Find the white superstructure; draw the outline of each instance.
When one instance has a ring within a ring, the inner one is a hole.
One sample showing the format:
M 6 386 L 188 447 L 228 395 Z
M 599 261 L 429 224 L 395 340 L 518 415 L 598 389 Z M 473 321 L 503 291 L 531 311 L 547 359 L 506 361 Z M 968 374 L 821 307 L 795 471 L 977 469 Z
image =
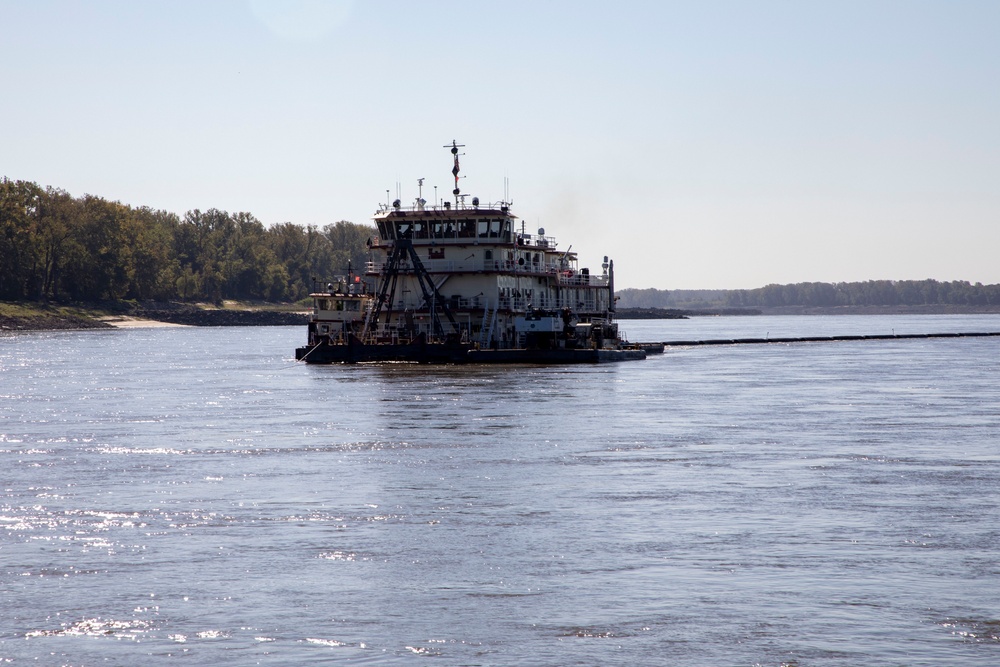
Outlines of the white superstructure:
M 365 273 L 380 285 L 374 307 L 377 320 L 370 322 L 365 333 L 383 339 L 408 339 L 423 332 L 429 339 L 451 335 L 483 347 L 504 348 L 521 346 L 532 332 L 557 328 L 560 332 L 578 328 L 600 341 L 618 338 L 614 325 L 613 264 L 606 257 L 599 274 L 577 266 L 577 255 L 540 229 L 534 234 L 526 232 L 506 202 L 483 204 L 474 196 L 469 205 L 457 187 L 458 145 L 453 144 L 455 187 L 455 201 L 429 205 L 420 197 L 410 206 L 403 206 L 399 200 L 381 207 L 374 219 L 379 235 L 371 243 L 372 258 Z

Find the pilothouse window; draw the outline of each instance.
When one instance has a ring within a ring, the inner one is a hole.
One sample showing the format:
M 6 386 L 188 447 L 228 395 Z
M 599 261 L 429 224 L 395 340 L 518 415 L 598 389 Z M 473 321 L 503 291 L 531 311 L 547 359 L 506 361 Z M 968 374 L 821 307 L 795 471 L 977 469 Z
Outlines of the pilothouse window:
M 491 238 L 495 239 L 501 236 L 505 226 L 503 219 L 490 219 L 488 220 L 480 220 L 478 223 L 478 236 L 481 238 Z

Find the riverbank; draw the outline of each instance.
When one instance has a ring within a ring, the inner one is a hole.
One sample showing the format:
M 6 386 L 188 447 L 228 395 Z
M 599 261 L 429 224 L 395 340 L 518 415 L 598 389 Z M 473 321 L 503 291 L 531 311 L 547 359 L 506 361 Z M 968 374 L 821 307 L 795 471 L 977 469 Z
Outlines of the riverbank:
M 80 330 L 166 326 L 260 326 L 305 325 L 309 316 L 301 307 L 293 304 L 249 304 L 227 301 L 222 307 L 206 304 L 183 304 L 163 302 L 137 303 L 133 302 L 65 305 L 17 302 L 0 302 L 0 332 L 52 330 Z
M 86 308 L 46 305 L 45 304 L 0 302 L 0 332 L 40 330 L 71 330 L 112 328 L 111 324 L 101 321 L 100 317 L 105 313 L 96 313 Z

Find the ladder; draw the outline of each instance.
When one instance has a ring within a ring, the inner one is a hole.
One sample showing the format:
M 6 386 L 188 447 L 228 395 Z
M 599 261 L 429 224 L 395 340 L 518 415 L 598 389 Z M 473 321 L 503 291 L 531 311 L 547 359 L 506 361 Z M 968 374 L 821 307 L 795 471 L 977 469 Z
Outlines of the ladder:
M 480 346 L 485 348 L 490 345 L 492 339 L 497 317 L 497 307 L 491 311 L 487 299 L 484 313 L 483 324 L 480 334 Z

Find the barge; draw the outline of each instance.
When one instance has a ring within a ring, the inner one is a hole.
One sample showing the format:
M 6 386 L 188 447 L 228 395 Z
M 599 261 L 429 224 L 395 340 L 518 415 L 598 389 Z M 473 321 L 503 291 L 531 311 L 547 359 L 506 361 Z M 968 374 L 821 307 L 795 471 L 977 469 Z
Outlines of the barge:
M 644 359 L 648 353 L 663 350 L 626 342 L 615 320 L 614 263 L 605 256 L 600 274 L 581 267 L 571 245 L 564 250 L 543 228 L 531 234 L 511 211 L 511 202 L 484 203 L 459 189 L 460 145 L 451 143 L 454 200 L 429 204 L 422 197 L 423 178 L 418 180 L 418 197 L 407 207 L 398 199 L 380 206 L 374 218 L 378 235 L 369 240 L 369 260 L 362 275 L 349 270 L 345 277 L 313 291 L 307 344 L 296 349 L 296 360 L 317 364 L 373 362 L 549 364 L 594 363 Z

